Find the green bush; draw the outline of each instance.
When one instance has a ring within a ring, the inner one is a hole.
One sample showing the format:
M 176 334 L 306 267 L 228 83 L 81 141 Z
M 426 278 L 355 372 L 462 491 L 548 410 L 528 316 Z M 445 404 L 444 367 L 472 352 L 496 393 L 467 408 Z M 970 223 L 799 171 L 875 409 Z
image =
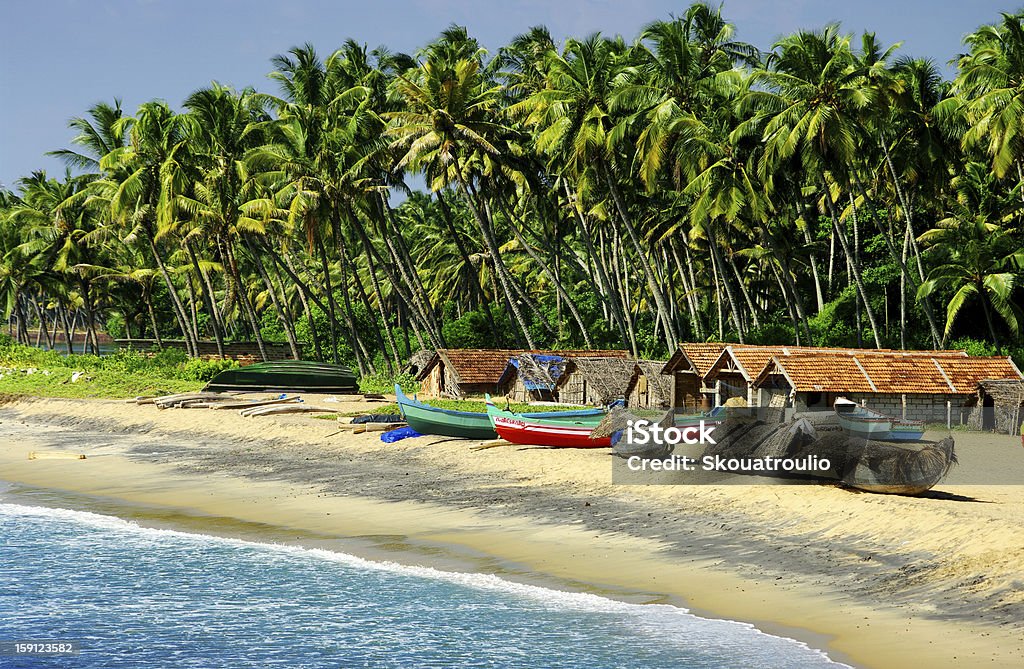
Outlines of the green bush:
M 188 381 L 207 382 L 211 380 L 218 374 L 225 370 L 238 367 L 238 363 L 231 360 L 213 360 L 191 359 L 179 365 L 178 370 L 177 378 Z
M 379 373 L 362 377 L 359 381 L 359 391 L 365 393 L 393 393 L 395 383 L 400 384 L 404 392 L 413 392 L 419 389 L 419 385 L 414 375 L 403 373 L 393 374 Z

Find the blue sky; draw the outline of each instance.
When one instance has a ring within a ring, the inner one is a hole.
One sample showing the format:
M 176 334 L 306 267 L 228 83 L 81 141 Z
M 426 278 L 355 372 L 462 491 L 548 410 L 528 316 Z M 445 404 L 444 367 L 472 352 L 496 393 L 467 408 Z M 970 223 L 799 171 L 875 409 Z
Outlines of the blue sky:
M 95 102 L 121 97 L 129 112 L 146 99 L 163 98 L 176 106 L 192 91 L 215 80 L 240 88 L 249 85 L 273 92 L 274 88 L 266 78 L 272 56 L 309 40 L 326 56 L 349 36 L 372 47 L 383 43 L 393 50 L 411 52 L 430 40 L 450 23 L 460 23 L 492 51 L 535 24 L 545 24 L 557 40 L 598 31 L 633 38 L 646 22 L 685 11 L 687 3 L 658 0 L 615 1 L 611 0 L 363 0 L 358 2 L 319 0 L 47 0 L 26 3 L 6 0 L 0 7 L 0 183 L 11 187 L 16 179 L 39 167 L 51 172 L 63 171 L 62 163 L 42 154 L 69 145 L 68 119 L 82 114 Z M 847 31 L 874 30 L 886 44 L 902 40 L 904 53 L 932 58 L 944 65 L 960 51 L 962 36 L 1017 5 L 989 0 L 871 0 L 836 2 L 828 0 L 727 0 L 723 15 L 737 26 L 738 38 L 767 49 L 777 36 L 802 28 L 818 28 L 831 21 L 839 21 Z

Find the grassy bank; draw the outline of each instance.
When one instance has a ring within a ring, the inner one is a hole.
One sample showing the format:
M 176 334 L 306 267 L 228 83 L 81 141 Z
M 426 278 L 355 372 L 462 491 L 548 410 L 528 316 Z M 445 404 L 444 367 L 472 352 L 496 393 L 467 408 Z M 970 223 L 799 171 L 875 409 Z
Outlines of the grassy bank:
M 149 357 L 133 351 L 123 351 L 107 356 L 79 355 L 63 356 L 55 352 L 14 344 L 6 337 L 0 336 L 0 395 L 70 398 L 119 398 L 193 391 L 200 389 L 219 371 L 236 365 L 229 361 L 213 361 L 191 360 L 183 352 L 168 350 Z

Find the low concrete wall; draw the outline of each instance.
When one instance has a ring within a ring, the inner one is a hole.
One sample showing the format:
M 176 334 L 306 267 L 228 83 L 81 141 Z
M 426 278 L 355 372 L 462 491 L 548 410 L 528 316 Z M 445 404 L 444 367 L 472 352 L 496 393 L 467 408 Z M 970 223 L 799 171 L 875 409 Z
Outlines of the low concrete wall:
M 951 421 L 952 425 L 968 424 L 976 408 L 965 405 L 974 395 L 948 394 L 896 394 L 874 393 L 862 394 L 851 393 L 843 395 L 850 400 L 891 417 L 898 418 L 905 417 L 910 420 L 921 420 L 934 423 L 945 423 L 947 419 L 947 402 L 951 403 Z M 796 404 L 798 408 L 806 408 L 806 401 L 803 393 L 797 393 Z M 906 411 L 904 415 L 904 396 Z

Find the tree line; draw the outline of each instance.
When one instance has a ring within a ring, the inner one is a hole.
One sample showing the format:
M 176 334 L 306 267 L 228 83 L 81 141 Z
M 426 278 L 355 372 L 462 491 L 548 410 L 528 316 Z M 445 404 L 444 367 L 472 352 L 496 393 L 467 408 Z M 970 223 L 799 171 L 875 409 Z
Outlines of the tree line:
M 632 41 L 595 35 L 557 45 L 544 27 L 534 27 L 491 55 L 464 28 L 453 26 L 412 56 L 348 41 L 324 59 L 307 43 L 271 60 L 275 94 L 214 84 L 191 93 L 178 111 L 160 99 L 144 103 L 130 116 L 115 99 L 71 120 L 72 148 L 54 151 L 69 167 L 60 178 L 34 171 L 0 195 L 0 300 L 13 338 L 51 346 L 80 327 L 88 350 L 99 353 L 99 331 L 133 338 L 180 339 L 194 356 L 202 341 L 286 342 L 294 356 L 346 362 L 364 374 L 396 370 L 415 350 L 447 346 L 622 347 L 641 355 L 664 355 L 685 340 L 913 348 L 946 348 L 954 336 L 976 336 L 1001 350 L 1019 345 L 1019 291 L 1024 255 L 1019 223 L 1024 203 L 1024 14 L 1005 14 L 967 36 L 950 82 L 930 60 L 905 56 L 870 33 L 847 35 L 836 25 L 786 35 L 765 51 L 740 41 L 719 8 L 695 3 L 680 16 L 652 22 Z M 425 181 L 428 193 L 409 188 L 412 174 Z

